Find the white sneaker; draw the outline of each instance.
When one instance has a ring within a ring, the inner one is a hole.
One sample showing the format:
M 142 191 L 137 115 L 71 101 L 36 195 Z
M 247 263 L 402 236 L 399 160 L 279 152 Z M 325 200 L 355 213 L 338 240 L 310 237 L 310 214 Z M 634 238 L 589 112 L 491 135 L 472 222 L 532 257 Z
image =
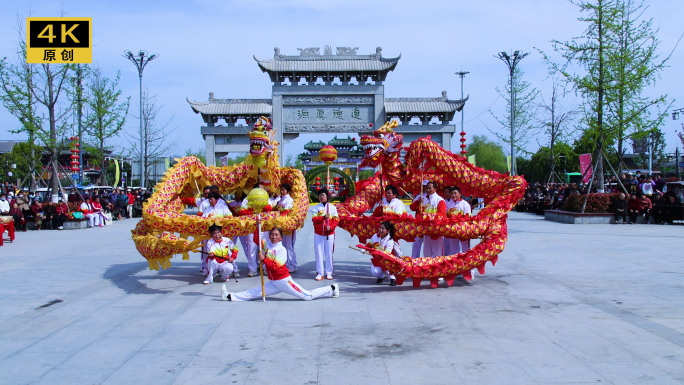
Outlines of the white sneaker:
M 62 230 L 63 228 L 63 226 L 59 226 L 58 229 L 58 230 Z
M 327 274 L 326 279 L 329 280 L 333 280 L 333 278 L 331 274 Z
M 331 285 L 333 290 L 332 297 L 336 298 L 339 297 L 339 286 L 338 284 L 335 284 Z
M 238 271 L 236 271 L 233 273 L 233 277 L 236 278 L 240 278 L 240 275 Z
M 208 279 L 206 280 L 204 280 L 203 284 L 207 285 L 211 283 Z
M 229 294 L 226 287 L 225 282 L 223 285 L 222 283 L 221 296 L 223 301 L 227 301 L 228 299 L 228 294 Z
M 317 274 L 315 278 L 316 281 L 321 281 L 323 278 L 323 276 L 319 274 Z
M 258 273 L 253 271 L 249 271 L 247 275 L 249 277 L 253 277 L 258 275 Z

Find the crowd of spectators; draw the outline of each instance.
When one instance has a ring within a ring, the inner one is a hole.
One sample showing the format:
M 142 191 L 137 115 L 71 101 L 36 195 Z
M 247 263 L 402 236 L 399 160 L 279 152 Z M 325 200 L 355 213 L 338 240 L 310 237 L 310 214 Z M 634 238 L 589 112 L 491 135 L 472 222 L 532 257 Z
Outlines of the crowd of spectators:
M 93 208 L 101 206 L 102 216 L 108 218 L 111 213 L 111 220 L 122 220 L 141 216 L 143 203 L 151 196 L 150 190 L 137 189 L 137 190 L 117 188 L 109 191 L 103 189 L 81 190 L 74 188 L 69 189 L 60 193 L 56 202 L 52 202 L 51 198 L 47 196 L 42 198 L 34 193 L 17 187 L 8 181 L 0 185 L 0 216 L 9 216 L 13 217 L 15 229 L 19 231 L 27 231 L 30 223 L 36 230 L 47 229 L 61 230 L 65 221 L 74 218 L 78 219 L 93 213 Z
M 676 195 L 674 191 L 666 191 L 666 181 L 660 176 L 643 175 L 638 171 L 634 176 L 626 173 L 621 174 L 619 179 L 613 176 L 605 180 L 604 192 L 609 194 L 611 204 L 606 211 L 615 214 L 615 224 L 622 218 L 622 223 L 636 224 L 639 217 L 643 217 L 645 223 L 663 224 L 667 223 L 671 224 L 676 220 L 681 220 L 683 215 L 682 202 L 683 197 Z M 516 211 L 525 212 L 530 212 L 543 215 L 545 210 L 564 210 L 565 203 L 572 194 L 585 195 L 588 191 L 588 185 L 581 183 L 537 183 L 528 184 L 524 198 L 520 200 L 516 206 Z M 597 189 L 595 185 L 591 187 L 591 193 L 596 193 Z

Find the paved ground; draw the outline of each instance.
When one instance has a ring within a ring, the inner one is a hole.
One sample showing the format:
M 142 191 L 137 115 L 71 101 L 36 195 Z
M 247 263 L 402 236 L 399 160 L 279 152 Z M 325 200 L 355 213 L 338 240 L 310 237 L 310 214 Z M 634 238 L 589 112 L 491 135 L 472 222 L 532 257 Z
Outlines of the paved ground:
M 469 284 L 458 279 L 454 287 L 431 289 L 426 282 L 421 288 L 378 286 L 370 276 L 368 259 L 346 247 L 356 243 L 342 230 L 336 244 L 336 280 L 341 286 L 340 298 L 303 302 L 280 295 L 263 302 L 233 303 L 220 301 L 220 284 L 202 285 L 197 261 L 185 262 L 178 257 L 167 271 L 150 271 L 129 237 L 134 220 L 121 221 L 102 229 L 18 233 L 16 241 L 0 248 L 0 384 L 273 384 L 611 384 L 684 384 L 684 226 L 630 225 L 569 225 L 549 222 L 531 214 L 511 213 L 509 220 L 510 239 L 496 267 L 487 266 L 487 273 Z M 298 236 L 297 248 L 301 266 L 295 278 L 308 289 L 321 285 L 313 280 L 312 228 L 309 222 Z M 228 283 L 231 290 L 239 290 L 259 284 L 256 277 Z

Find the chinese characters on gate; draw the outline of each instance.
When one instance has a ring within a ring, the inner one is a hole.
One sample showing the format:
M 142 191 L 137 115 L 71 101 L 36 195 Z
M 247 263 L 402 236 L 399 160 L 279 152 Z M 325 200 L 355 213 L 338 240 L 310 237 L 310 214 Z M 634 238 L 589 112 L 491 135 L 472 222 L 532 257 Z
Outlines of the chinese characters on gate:
M 321 108 L 300 108 L 295 110 L 295 116 L 296 120 L 304 120 L 315 119 L 327 121 L 328 120 L 345 120 L 345 113 L 347 118 L 358 120 L 362 120 L 360 109 L 356 107 L 348 109 L 343 109 L 338 107 L 338 108 L 327 109 Z

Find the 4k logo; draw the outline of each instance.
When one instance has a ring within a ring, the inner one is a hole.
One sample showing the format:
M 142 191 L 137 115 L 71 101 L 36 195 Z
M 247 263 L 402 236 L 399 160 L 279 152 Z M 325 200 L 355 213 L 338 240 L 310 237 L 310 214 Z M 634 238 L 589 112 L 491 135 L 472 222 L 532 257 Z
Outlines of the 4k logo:
M 27 18 L 27 63 L 92 63 L 92 18 Z

